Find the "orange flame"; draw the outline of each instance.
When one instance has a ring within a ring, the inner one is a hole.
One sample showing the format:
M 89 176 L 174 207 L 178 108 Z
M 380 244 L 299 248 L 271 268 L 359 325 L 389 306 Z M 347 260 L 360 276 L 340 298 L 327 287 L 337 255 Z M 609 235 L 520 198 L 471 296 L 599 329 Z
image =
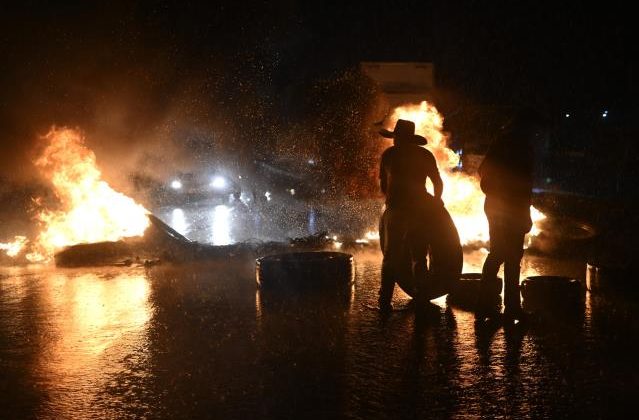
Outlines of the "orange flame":
M 2 250 L 10 257 L 15 257 L 21 253 L 25 247 L 28 241 L 25 236 L 15 236 L 13 241 L 10 242 L 0 243 L 0 250 Z
M 44 209 L 35 217 L 42 225 L 42 229 L 37 237 L 27 258 L 32 261 L 48 261 L 55 251 L 63 247 L 80 243 L 91 243 L 103 241 L 116 241 L 125 237 L 142 236 L 149 224 L 146 209 L 132 199 L 112 189 L 107 182 L 101 179 L 101 173 L 97 166 L 95 154 L 85 146 L 82 134 L 76 130 L 65 128 L 53 128 L 44 138 L 49 142 L 41 156 L 35 161 L 35 165 L 52 184 L 56 197 L 60 203 L 60 208 L 55 210 Z
M 414 121 L 416 133 L 422 135 L 428 139 L 428 143 L 425 147 L 431 151 L 436 158 L 444 185 L 443 200 L 454 221 L 459 233 L 462 244 L 484 243 L 488 241 L 488 224 L 483 209 L 484 195 L 480 188 L 478 178 L 459 171 L 454 171 L 459 162 L 459 156 L 448 147 L 448 137 L 443 131 L 443 118 L 434 105 L 422 100 L 421 104 L 409 104 L 395 108 L 388 122 L 391 130 L 398 119 Z M 546 217 L 543 213 L 531 206 L 531 215 L 535 224 Z M 531 235 L 539 234 L 539 228 L 535 225 L 531 231 Z

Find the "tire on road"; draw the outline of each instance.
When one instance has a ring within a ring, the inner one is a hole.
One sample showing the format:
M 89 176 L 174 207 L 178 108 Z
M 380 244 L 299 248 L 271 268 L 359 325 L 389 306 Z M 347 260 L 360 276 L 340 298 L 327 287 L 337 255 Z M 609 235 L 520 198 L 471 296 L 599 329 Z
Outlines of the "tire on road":
M 457 229 L 447 209 L 442 205 L 434 205 L 429 215 L 432 219 L 430 250 L 429 278 L 430 286 L 430 296 L 425 297 L 430 300 L 446 295 L 455 288 L 462 272 L 463 262 L 463 253 Z M 407 259 L 405 272 L 400 274 L 397 283 L 402 290 L 411 297 L 415 297 L 415 285 L 410 270 L 411 259 Z
M 523 299 L 524 305 L 530 308 L 559 307 L 566 305 L 573 305 L 582 302 L 585 295 L 585 288 L 580 280 L 564 276 L 531 276 L 524 279 L 521 284 L 521 292 Z
M 629 298 L 636 299 L 639 295 L 639 291 L 635 286 L 635 280 L 636 276 L 633 268 L 630 263 L 605 262 L 587 262 L 586 281 L 587 290 L 593 293 L 610 294 L 625 298 Z
M 531 242 L 528 250 L 534 252 L 544 255 L 585 256 L 591 253 L 596 238 L 598 233 L 594 226 L 584 222 L 565 217 L 549 217 L 539 223 L 540 233 L 536 236 L 531 237 Z
M 353 258 L 351 254 L 338 252 L 322 251 L 315 252 L 298 252 L 270 255 L 256 259 L 256 279 L 258 286 L 263 290 L 295 291 L 318 290 L 341 290 L 348 289 L 353 282 L 354 274 Z
M 455 288 L 449 293 L 447 300 L 449 303 L 460 306 L 469 307 L 474 306 L 479 298 L 482 273 L 462 273 L 459 280 L 456 284 Z M 490 295 L 498 299 L 503 287 L 503 278 L 497 277 L 495 281 L 489 283 L 489 291 Z

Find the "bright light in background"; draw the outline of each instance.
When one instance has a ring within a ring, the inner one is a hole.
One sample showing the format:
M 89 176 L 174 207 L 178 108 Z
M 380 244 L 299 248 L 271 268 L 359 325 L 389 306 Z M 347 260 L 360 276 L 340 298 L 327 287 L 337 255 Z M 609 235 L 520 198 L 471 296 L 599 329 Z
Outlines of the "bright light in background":
M 568 113 L 566 113 L 565 116 L 565 118 L 570 118 L 570 114 Z
M 170 185 L 171 185 L 171 188 L 176 189 L 181 189 L 182 187 L 182 183 L 178 180 L 173 180 Z
M 602 114 L 602 118 L 607 118 L 608 114 L 608 111 L 606 110 L 604 110 Z
M 240 194 L 240 201 L 245 204 L 248 204 L 251 200 L 251 198 L 248 193 L 242 192 Z
M 271 200 L 271 196 L 272 194 L 268 191 L 266 191 L 264 195 L 266 197 L 267 201 L 270 201 Z
M 219 205 L 214 208 L 212 220 L 212 241 L 213 245 L 227 245 L 231 243 L 230 228 L 231 230 L 231 209 L 224 205 Z
M 211 187 L 218 189 L 222 189 L 226 187 L 227 183 L 226 179 L 220 176 L 215 176 L 217 177 L 214 177 L 210 184 Z
M 172 212 L 171 223 L 171 227 L 180 233 L 186 236 L 188 229 L 188 224 L 185 217 L 183 210 L 179 208 L 175 208 Z

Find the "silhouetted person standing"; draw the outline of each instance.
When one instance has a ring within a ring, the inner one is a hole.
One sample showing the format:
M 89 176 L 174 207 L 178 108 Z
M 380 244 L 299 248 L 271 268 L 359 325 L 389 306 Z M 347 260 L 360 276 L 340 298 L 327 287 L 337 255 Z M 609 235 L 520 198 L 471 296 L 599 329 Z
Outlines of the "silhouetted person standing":
M 383 258 L 379 299 L 380 310 L 385 311 L 392 309 L 391 302 L 394 286 L 399 275 L 414 275 L 417 302 L 422 304 L 422 297 L 426 295 L 427 256 L 429 243 L 428 236 L 428 207 L 435 205 L 434 200 L 441 198 L 443 185 L 434 157 L 431 152 L 420 146 L 427 143 L 425 138 L 415 134 L 415 123 L 399 119 L 393 131 L 381 130 L 380 134 L 385 137 L 394 139 L 394 145 L 384 151 L 381 159 L 380 172 L 381 189 L 386 198 L 386 207 L 380 222 L 380 242 L 383 253 Z M 427 177 L 433 182 L 435 198 L 426 191 Z
M 532 227 L 530 212 L 533 178 L 533 141 L 537 133 L 539 118 L 534 111 L 520 109 L 515 114 L 500 136 L 490 147 L 479 169 L 482 190 L 486 195 L 484 207 L 489 225 L 490 251 L 484 263 L 482 271 L 481 289 L 477 314 L 478 321 L 498 316 L 499 311 L 494 303 L 497 296 L 491 296 L 491 284 L 495 284 L 500 266 L 504 263 L 504 317 L 508 320 L 523 320 L 525 315 L 521 307 L 519 286 L 520 264 L 524 251 L 524 239 L 526 234 Z

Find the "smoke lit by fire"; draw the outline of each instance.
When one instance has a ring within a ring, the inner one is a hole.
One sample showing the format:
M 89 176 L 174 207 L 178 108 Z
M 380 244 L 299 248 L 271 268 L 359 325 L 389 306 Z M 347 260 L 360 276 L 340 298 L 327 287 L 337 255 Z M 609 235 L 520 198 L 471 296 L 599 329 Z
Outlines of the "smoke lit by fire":
M 31 245 L 27 258 L 32 261 L 47 261 L 59 248 L 80 243 L 91 243 L 103 241 L 115 241 L 125 237 L 142 236 L 148 225 L 147 210 L 132 199 L 112 189 L 107 182 L 101 179 L 101 173 L 97 166 L 95 154 L 85 146 L 83 137 L 79 131 L 66 128 L 53 128 L 44 138 L 48 144 L 34 164 L 51 184 L 59 205 L 54 209 L 43 207 L 40 200 L 36 201 L 41 207 L 36 217 L 41 227 L 40 233 Z
M 0 250 L 12 258 L 21 255 L 34 262 L 49 260 L 57 250 L 70 245 L 106 241 L 116 241 L 127 237 L 142 236 L 149 224 L 148 211 L 132 199 L 114 190 L 101 177 L 94 153 L 85 146 L 82 134 L 77 130 L 66 128 L 53 128 L 44 138 L 46 145 L 42 153 L 34 163 L 45 179 L 50 181 L 57 203 L 54 207 L 40 199 L 36 200 L 38 211 L 36 218 L 40 228 L 37 237 L 30 242 L 25 236 L 16 236 L 13 241 L 0 243 Z M 447 146 L 448 139 L 443 130 L 443 118 L 432 104 L 425 102 L 397 107 L 387 122 L 391 128 L 399 118 L 415 121 L 416 132 L 428 138 L 428 147 L 437 160 L 444 184 L 443 200 L 457 227 L 463 244 L 485 244 L 488 240 L 488 225 L 483 210 L 484 196 L 479 186 L 479 178 L 458 170 L 459 156 Z M 534 224 L 528 240 L 540 232 L 538 223 L 546 217 L 543 213 L 531 206 L 531 214 Z M 379 239 L 377 233 L 370 231 L 362 242 Z
M 443 131 L 443 118 L 434 106 L 425 100 L 419 104 L 409 104 L 395 108 L 388 122 L 388 126 L 392 129 L 398 119 L 414 121 L 416 133 L 422 135 L 428 139 L 428 143 L 425 147 L 433 153 L 437 161 L 444 185 L 443 200 L 454 221 L 459 233 L 462 244 L 484 243 L 488 241 L 488 224 L 483 209 L 484 195 L 480 188 L 478 178 L 457 170 L 460 157 L 447 145 L 448 138 Z M 531 206 L 531 215 L 535 224 L 546 217 L 543 213 Z M 534 226 L 529 235 L 536 236 L 539 232 L 538 226 Z

